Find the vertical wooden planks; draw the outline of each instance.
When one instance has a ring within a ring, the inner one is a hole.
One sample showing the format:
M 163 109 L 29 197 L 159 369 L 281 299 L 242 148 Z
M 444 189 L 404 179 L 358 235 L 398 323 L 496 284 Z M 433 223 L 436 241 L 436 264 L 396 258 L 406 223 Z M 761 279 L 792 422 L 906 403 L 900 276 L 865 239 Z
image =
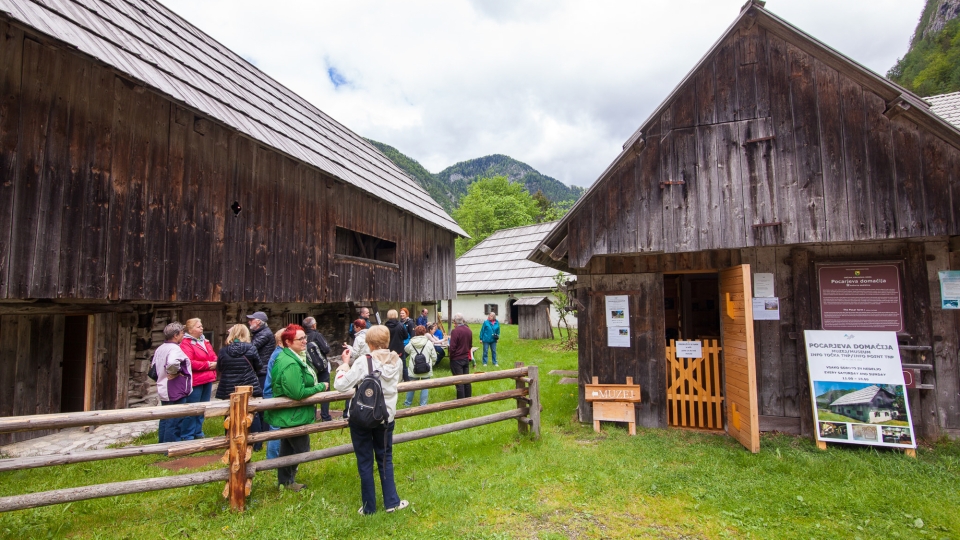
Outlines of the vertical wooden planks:
M 795 124 L 795 162 L 798 182 L 797 199 L 792 202 L 797 208 L 798 243 L 826 241 L 822 161 L 821 162 L 816 84 L 816 75 L 813 58 L 809 54 L 789 44 L 786 49 L 790 72 L 790 93 Z
M 12 249 L 11 245 L 13 231 L 12 220 L 14 212 L 15 187 L 18 183 L 19 166 L 18 159 L 20 135 L 21 93 L 21 84 L 23 53 L 23 32 L 5 23 L 0 23 L 0 298 L 7 298 L 14 295 L 8 295 L 9 273 L 12 262 Z
M 208 177 L 205 182 L 202 199 L 204 207 L 204 232 L 203 243 L 207 246 L 202 255 L 208 259 L 206 275 L 203 287 L 198 293 L 202 295 L 199 300 L 217 302 L 221 301 L 224 281 L 225 220 L 227 213 L 233 214 L 228 209 L 233 200 L 228 200 L 227 189 L 232 180 L 231 143 L 233 136 L 229 131 L 218 125 L 213 125 L 207 136 L 212 138 L 212 153 L 209 157 L 210 168 Z M 230 269 L 231 275 L 236 272 Z
M 790 256 L 791 252 L 789 247 L 777 247 L 774 254 L 775 274 L 775 290 L 780 302 L 780 311 L 779 332 L 780 336 L 779 351 L 779 366 L 781 390 L 782 394 L 780 400 L 783 411 L 783 416 L 798 418 L 800 414 L 798 400 L 800 386 L 808 384 L 805 380 L 800 380 L 797 371 L 798 354 L 803 355 L 802 351 L 798 351 L 795 333 L 799 331 L 795 322 L 795 318 L 793 277 Z
M 770 119 L 764 118 L 736 123 L 739 130 L 740 169 L 743 194 L 743 202 L 744 226 L 747 245 L 773 245 L 779 243 L 781 226 L 766 226 L 756 227 L 753 225 L 765 225 L 778 221 L 778 211 L 776 187 L 774 180 L 774 159 L 772 155 L 772 142 L 768 140 L 759 140 L 773 135 Z
M 735 38 L 737 61 L 737 120 L 743 121 L 758 118 L 757 71 L 760 43 L 760 26 L 754 25 L 749 28 L 740 29 Z
M 31 298 L 31 280 L 34 275 L 36 259 L 35 255 L 43 239 L 40 235 L 42 190 L 50 122 L 50 115 L 54 106 L 56 85 L 60 70 L 59 57 L 52 49 L 43 46 L 33 40 L 25 39 L 23 58 L 23 101 L 20 126 L 21 150 L 18 162 L 20 169 L 15 179 L 13 211 L 9 257 L 10 262 L 8 296 L 16 298 Z
M 235 252 L 238 258 L 234 265 L 225 266 L 225 272 L 230 272 L 232 267 L 239 274 L 238 278 L 243 285 L 238 291 L 239 298 L 243 301 L 252 301 L 255 297 L 255 284 L 257 272 L 256 258 L 257 250 L 257 230 L 256 219 L 259 199 L 255 189 L 255 176 L 258 169 L 256 160 L 258 154 L 257 145 L 251 140 L 245 137 L 238 137 L 236 141 L 237 151 L 236 169 L 238 194 L 236 200 L 241 206 L 241 213 L 233 219 L 238 228 L 236 242 L 242 247 Z
M 823 177 L 823 188 L 826 226 L 825 239 L 829 241 L 842 241 L 850 238 L 850 223 L 848 213 L 849 202 L 846 187 L 843 140 L 842 119 L 839 72 L 814 59 L 814 68 L 816 75 L 816 86 L 820 133 L 819 132 Z
M 726 205 L 722 198 L 719 168 L 718 137 L 718 125 L 706 125 L 697 128 L 697 138 L 698 146 L 697 197 L 699 204 L 699 227 L 700 249 L 716 249 L 722 247 L 722 221 L 721 214 Z
M 716 74 L 714 70 L 714 60 L 705 63 L 697 73 L 695 81 L 696 86 L 697 108 L 697 124 L 702 126 L 716 123 L 717 114 L 716 111 L 716 84 L 717 86 Z
M 716 78 L 716 123 L 733 122 L 737 120 L 737 112 L 739 108 L 737 90 L 738 86 L 737 75 L 736 43 L 739 35 L 735 34 L 733 38 L 726 41 L 720 45 L 714 58 L 714 66 Z
M 168 217 L 168 238 L 165 248 L 167 265 L 164 274 L 163 289 L 165 297 L 174 301 L 189 298 L 187 288 L 181 285 L 181 280 L 188 279 L 190 270 L 182 268 L 182 263 L 190 261 L 185 251 L 181 234 L 186 226 L 184 220 L 186 215 L 183 206 L 183 194 L 188 156 L 187 155 L 187 144 L 188 132 L 192 130 L 193 114 L 173 104 L 170 109 L 168 155 Z
M 15 383 L 13 415 L 18 416 L 36 414 L 38 363 L 35 358 L 37 341 L 33 338 L 38 334 L 36 316 L 20 316 L 17 328 L 17 335 Z
M 113 143 L 110 184 L 106 231 L 106 297 L 115 301 L 121 298 L 125 267 L 123 259 L 127 245 L 125 234 L 125 224 L 129 192 L 132 188 L 134 197 L 139 194 L 140 179 L 135 180 L 131 179 L 131 130 L 135 123 L 134 116 L 139 104 L 134 98 L 132 87 L 127 87 L 130 83 L 116 76 L 113 80 L 112 91 L 114 96 L 113 111 Z
M 875 94 L 865 90 L 863 94 L 865 109 L 866 133 L 866 174 L 871 187 L 872 225 L 872 238 L 893 238 L 898 235 L 896 194 L 897 190 L 896 167 L 894 163 L 894 155 L 892 129 L 889 120 L 884 116 L 885 106 L 884 100 Z
M 955 154 L 957 150 L 949 146 L 939 138 L 923 131 L 920 138 L 925 209 L 927 229 L 926 236 L 940 236 L 949 234 L 954 222 L 950 197 L 951 173 L 956 175 L 956 170 L 949 170 L 950 166 L 956 164 L 949 154 Z
M 784 411 L 783 371 L 781 357 L 781 321 L 754 321 L 754 328 L 757 356 L 757 374 L 759 409 L 759 414 L 770 416 L 785 416 Z M 751 265 L 753 273 L 770 273 L 775 275 L 775 293 L 782 297 L 784 291 L 777 287 L 776 279 L 778 267 L 777 262 L 777 247 L 764 247 L 754 249 L 755 257 Z
M 45 139 L 45 150 L 39 164 L 41 168 L 38 230 L 29 232 L 37 235 L 36 248 L 34 253 L 33 274 L 30 278 L 29 296 L 35 298 L 56 298 L 59 287 L 59 270 L 61 262 L 61 241 L 63 229 L 64 207 L 63 196 L 70 175 L 69 164 L 69 131 L 73 119 L 78 82 L 73 63 L 63 52 L 44 47 L 45 54 L 41 61 L 53 62 L 56 68 L 52 79 L 41 82 L 53 90 L 54 94 L 48 112 Z M 27 232 L 14 227 L 21 234 Z
M 0 319 L 0 417 L 14 416 L 15 396 L 17 381 L 16 371 L 17 365 L 17 355 L 19 340 L 19 328 L 21 316 L 3 315 Z M 0 444 L 6 444 L 13 441 L 12 434 L 0 435 Z
M 813 324 L 812 301 L 811 296 L 818 291 L 813 285 L 811 253 L 803 248 L 793 248 L 790 255 L 793 280 L 793 289 L 792 293 L 794 306 L 797 356 L 798 405 L 801 422 L 801 435 L 807 437 L 813 436 L 815 427 L 813 421 L 813 403 L 810 391 L 809 374 L 807 366 L 803 330 L 816 329 Z
M 893 138 L 893 150 L 896 175 L 896 190 L 898 237 L 909 237 L 920 236 L 926 233 L 923 193 L 923 165 L 921 161 L 920 132 L 916 125 L 901 115 L 896 117 L 891 121 Z
M 244 255 L 246 251 L 245 240 L 246 235 L 244 210 L 250 211 L 240 200 L 245 200 L 244 179 L 249 177 L 249 171 L 243 174 L 240 169 L 245 166 L 248 156 L 240 156 L 245 148 L 243 142 L 246 138 L 232 132 L 229 136 L 229 147 L 227 160 L 229 179 L 229 184 L 223 204 L 227 206 L 223 220 L 223 262 L 219 266 L 219 273 L 217 277 L 222 283 L 221 297 L 224 302 L 235 302 L 242 301 L 246 263 Z M 232 208 L 234 202 L 240 203 L 240 214 L 235 214 Z
M 941 304 L 939 271 L 952 270 L 948 242 L 927 242 L 925 246 L 926 259 L 933 255 L 933 260 L 926 262 L 927 277 L 930 299 L 933 341 L 933 354 L 930 360 L 933 365 L 936 384 L 935 396 L 936 415 L 934 420 L 941 428 L 952 429 L 960 428 L 960 411 L 956 406 L 957 397 L 960 393 L 960 369 L 958 369 L 958 330 L 956 322 L 956 315 L 949 310 L 940 309 Z
M 660 158 L 660 133 L 659 124 L 655 123 L 651 128 L 651 132 L 645 135 L 645 146 L 637 160 L 635 174 L 638 212 L 638 249 L 642 252 L 658 251 L 664 249 L 664 234 L 663 217 L 665 213 L 662 199 L 664 194 L 658 185 L 661 179 Z M 574 246 L 580 244 L 580 240 L 573 242 L 571 237 L 569 261 L 573 261 L 572 257 Z M 576 233 L 580 239 L 587 231 L 571 227 L 571 233 Z M 582 267 L 585 260 L 579 259 L 577 268 Z M 588 213 L 581 210 L 580 215 Z
M 756 363 L 752 306 L 752 285 L 749 265 L 741 265 L 723 270 L 719 273 L 720 290 L 724 385 L 724 398 L 727 409 L 726 431 L 753 453 L 758 453 L 760 448 L 759 433 L 759 417 L 756 378 Z
M 722 200 L 720 242 L 723 247 L 738 247 L 747 245 L 748 225 L 745 221 L 744 211 L 745 207 L 744 192 L 741 173 L 741 150 L 740 135 L 737 124 L 728 122 L 717 126 L 717 165 L 720 194 Z
M 781 241 L 785 244 L 798 243 L 799 235 L 796 201 L 799 196 L 799 187 L 795 165 L 796 157 L 794 121 L 790 97 L 790 79 L 787 56 L 787 44 L 781 39 L 768 33 L 767 42 L 770 88 L 770 114 L 776 139 L 772 142 L 775 154 L 774 163 L 774 179 L 776 184 L 778 219 L 782 223 L 780 227 Z
M 79 295 L 89 298 L 106 298 L 107 274 L 107 260 L 110 198 L 113 191 L 111 167 L 113 150 L 113 113 L 115 76 L 105 69 L 96 69 L 91 72 L 89 92 L 90 98 L 90 123 L 85 134 L 89 148 L 90 157 L 84 197 L 83 218 L 81 237 L 81 252 L 85 254 L 80 260 L 78 284 Z
M 840 118 L 842 133 L 843 162 L 844 168 L 842 172 L 845 180 L 846 196 L 846 218 L 849 223 L 848 238 L 853 240 L 873 238 L 873 226 L 872 183 L 867 176 L 866 163 L 866 123 L 862 87 L 845 75 L 840 74 Z

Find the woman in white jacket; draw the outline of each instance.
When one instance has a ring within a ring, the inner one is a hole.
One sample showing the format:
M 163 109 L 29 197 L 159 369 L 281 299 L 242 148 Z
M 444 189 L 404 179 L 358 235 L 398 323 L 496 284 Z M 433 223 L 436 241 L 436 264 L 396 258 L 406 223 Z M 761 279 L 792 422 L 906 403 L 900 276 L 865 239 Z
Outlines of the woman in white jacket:
M 351 426 L 350 431 L 360 477 L 362 505 L 358 512 L 362 514 L 376 513 L 376 488 L 373 476 L 373 462 L 376 461 L 383 493 L 383 504 L 388 513 L 408 507 L 408 501 L 399 499 L 395 485 L 392 452 L 398 384 L 402 373 L 402 364 L 398 354 L 387 349 L 389 342 L 389 330 L 384 326 L 375 326 L 366 331 L 365 342 L 369 348 L 373 371 L 380 371 L 380 381 L 388 414 L 387 422 L 372 429 Z M 359 356 L 354 361 L 348 348 L 342 354 L 341 358 L 343 362 L 337 370 L 334 387 L 338 391 L 346 391 L 357 386 L 368 373 L 367 355 Z
M 437 354 L 432 342 L 427 334 L 427 329 L 423 326 L 417 326 L 414 331 L 414 336 L 406 346 L 405 351 L 407 355 L 407 371 L 411 379 L 420 380 L 431 379 L 433 374 L 432 369 L 437 360 Z M 416 361 L 416 356 L 421 353 L 425 358 L 428 369 L 425 373 L 415 373 Z M 419 406 L 426 406 L 428 402 L 429 389 L 422 389 L 420 392 L 420 397 Z M 412 406 L 415 391 L 407 391 L 403 407 L 408 407 Z

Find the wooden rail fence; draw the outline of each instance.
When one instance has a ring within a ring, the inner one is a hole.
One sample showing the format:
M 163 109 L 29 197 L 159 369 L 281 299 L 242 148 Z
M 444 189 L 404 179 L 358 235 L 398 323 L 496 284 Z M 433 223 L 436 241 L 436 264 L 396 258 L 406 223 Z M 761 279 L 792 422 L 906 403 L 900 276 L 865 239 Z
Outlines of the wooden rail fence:
M 250 462 L 252 443 L 348 428 L 346 420 L 325 422 L 253 434 L 249 432 L 254 412 L 350 399 L 354 391 L 320 393 L 299 402 L 285 398 L 251 399 L 252 387 L 239 387 L 227 401 L 120 410 L 96 411 L 0 418 L 0 433 L 112 424 L 192 416 L 223 417 L 227 435 L 194 441 L 145 445 L 58 455 L 0 459 L 0 472 L 153 454 L 175 457 L 219 449 L 226 449 L 223 460 L 227 468 L 195 473 L 93 485 L 4 497 L 0 497 L 0 512 L 4 512 L 105 497 L 147 492 L 225 481 L 223 496 L 229 499 L 233 510 L 242 511 L 257 472 L 353 453 L 351 443 L 268 460 Z M 394 444 L 403 443 L 509 420 L 516 419 L 519 433 L 540 437 L 540 417 L 538 366 L 524 366 L 519 361 L 514 369 L 407 382 L 398 385 L 398 394 L 408 391 L 509 379 L 516 380 L 516 389 L 397 410 L 395 418 L 400 419 L 506 400 L 516 400 L 516 407 L 512 410 L 394 435 Z

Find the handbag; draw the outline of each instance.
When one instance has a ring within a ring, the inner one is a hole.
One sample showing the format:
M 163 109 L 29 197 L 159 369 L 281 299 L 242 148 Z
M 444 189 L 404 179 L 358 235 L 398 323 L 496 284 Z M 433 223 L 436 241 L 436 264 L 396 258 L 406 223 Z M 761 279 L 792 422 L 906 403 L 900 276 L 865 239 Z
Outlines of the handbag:
M 158 374 L 156 368 L 155 362 L 151 362 L 151 366 L 148 372 L 148 377 L 154 381 L 155 383 L 158 379 Z

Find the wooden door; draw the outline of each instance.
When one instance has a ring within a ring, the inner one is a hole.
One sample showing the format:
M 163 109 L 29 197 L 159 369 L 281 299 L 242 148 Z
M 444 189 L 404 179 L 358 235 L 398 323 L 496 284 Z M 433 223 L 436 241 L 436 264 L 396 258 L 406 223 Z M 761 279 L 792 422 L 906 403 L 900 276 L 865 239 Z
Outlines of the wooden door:
M 723 399 L 721 391 L 720 358 L 721 349 L 715 340 L 703 340 L 702 345 L 702 358 L 676 358 L 676 340 L 671 340 L 666 349 L 667 379 L 667 404 L 668 422 L 671 427 L 683 427 L 719 430 L 723 428 Z
M 749 265 L 741 265 L 720 271 L 720 291 L 724 386 L 727 409 L 726 431 L 753 453 L 759 452 L 759 430 L 752 304 L 751 274 Z

